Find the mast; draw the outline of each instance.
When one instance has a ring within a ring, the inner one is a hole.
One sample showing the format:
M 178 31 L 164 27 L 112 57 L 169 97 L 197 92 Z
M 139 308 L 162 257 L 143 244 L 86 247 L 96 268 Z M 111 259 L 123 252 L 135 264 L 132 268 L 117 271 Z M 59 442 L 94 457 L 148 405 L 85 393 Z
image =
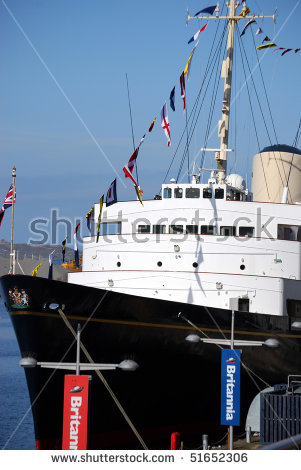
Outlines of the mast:
M 234 40 L 234 35 L 236 22 L 235 17 L 235 11 L 239 4 L 234 1 L 236 0 L 232 0 L 227 5 L 229 9 L 228 31 L 227 44 L 227 51 L 226 60 L 223 61 L 221 75 L 224 80 L 224 92 L 222 104 L 222 118 L 219 122 L 218 131 L 218 135 L 220 139 L 220 152 L 216 152 L 216 158 L 218 173 L 218 180 L 222 181 L 226 175 L 227 163 L 227 152 L 222 150 L 228 149 L 229 125 L 232 77 L 233 60 Z M 244 1 L 243 9 L 244 13 L 246 10 L 246 5 Z
M 272 18 L 275 20 L 275 12 L 273 16 L 253 15 L 247 15 L 248 10 L 246 6 L 246 2 L 243 3 L 242 11 L 238 17 L 235 13 L 240 3 L 235 0 L 231 0 L 225 4 L 228 8 L 229 12 L 228 16 L 219 16 L 219 4 L 217 3 L 215 11 L 215 16 L 208 15 L 204 16 L 190 17 L 188 10 L 186 26 L 189 20 L 194 19 L 203 19 L 208 20 L 212 19 L 217 20 L 228 20 L 227 49 L 226 59 L 222 63 L 221 77 L 224 78 L 224 93 L 222 103 L 222 117 L 219 122 L 218 131 L 218 136 L 220 139 L 220 149 L 214 153 L 217 164 L 218 181 L 222 182 L 226 176 L 229 129 L 230 105 L 231 97 L 232 75 L 233 61 L 234 39 L 235 27 L 238 21 L 243 19 Z
M 11 233 L 10 254 L 10 261 L 9 274 L 15 274 L 15 258 L 14 260 L 15 255 L 14 252 L 13 247 L 14 223 L 14 215 L 15 195 L 15 182 L 16 174 L 16 170 L 15 166 L 12 170 L 12 212 L 11 229 Z

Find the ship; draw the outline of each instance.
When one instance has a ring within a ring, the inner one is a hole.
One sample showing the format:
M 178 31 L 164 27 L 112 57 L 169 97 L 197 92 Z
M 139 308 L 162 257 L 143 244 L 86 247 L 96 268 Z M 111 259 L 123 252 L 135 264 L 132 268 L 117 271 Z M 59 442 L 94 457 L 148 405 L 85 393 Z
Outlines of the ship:
M 217 165 L 206 182 L 202 182 L 205 168 L 195 168 L 188 184 L 174 179 L 163 184 L 161 193 L 150 200 L 119 201 L 109 206 L 104 204 L 99 241 L 94 234 L 84 238 L 81 270 L 68 273 L 68 282 L 21 275 L 5 275 L 0 278 L 1 293 L 13 324 L 22 357 L 35 363 L 75 362 L 76 344 L 73 332 L 81 325 L 81 341 L 86 350 L 81 352 L 81 362 L 120 364 L 124 359 L 140 366 L 131 372 L 120 369 L 103 371 L 100 377 L 91 371 L 89 430 L 88 449 L 169 449 L 171 432 L 179 432 L 186 448 L 199 448 L 203 432 L 218 439 L 228 431 L 220 424 L 221 348 L 230 348 L 233 312 L 235 316 L 234 347 L 241 350 L 241 424 L 243 428 L 250 404 L 257 393 L 269 386 L 287 382 L 288 375 L 301 375 L 301 254 L 301 203 L 300 184 L 289 185 L 301 163 L 301 151 L 296 147 L 276 143 L 260 150 L 254 159 L 253 192 L 249 191 L 243 178 L 237 174 L 227 174 L 227 166 L 234 32 L 241 20 L 250 21 L 255 15 L 250 16 L 244 2 L 241 14 L 236 13 L 238 2 L 230 0 L 226 14 L 216 6 L 215 15 L 197 15 L 199 19 L 226 20 L 228 25 L 226 59 L 221 63 L 224 86 L 221 120 L 219 126 L 220 148 L 203 150 L 212 152 Z M 33 416 L 37 449 L 62 449 L 64 370 L 43 368 L 37 366 L 25 368 Z M 94 220 L 96 225 L 100 212 L 99 203 L 94 205 Z

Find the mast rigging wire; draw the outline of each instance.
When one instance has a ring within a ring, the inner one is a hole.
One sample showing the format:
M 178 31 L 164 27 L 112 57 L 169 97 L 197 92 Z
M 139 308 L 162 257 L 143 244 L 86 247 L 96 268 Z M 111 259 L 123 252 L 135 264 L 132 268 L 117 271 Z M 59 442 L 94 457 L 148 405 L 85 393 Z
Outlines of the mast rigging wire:
M 216 68 L 219 64 L 222 43 L 224 39 L 226 30 L 226 24 L 225 26 L 220 39 L 218 43 L 212 59 L 209 64 L 210 56 L 207 64 L 204 78 L 198 95 L 193 110 L 194 113 L 190 127 L 189 134 L 190 136 L 189 141 L 189 145 L 194 134 L 199 117 L 206 95 L 210 83 L 209 79 L 205 90 L 203 98 L 199 107 L 198 111 L 197 113 L 197 108 L 201 95 L 202 90 L 208 75 L 212 67 L 211 77 L 215 66 Z M 186 153 L 187 149 L 185 147 L 183 155 L 177 177 L 177 182 L 179 177 L 186 157 Z M 218 69 L 217 67 L 216 73 L 218 73 Z
M 258 153 L 260 153 L 260 147 L 257 129 L 254 116 L 252 103 L 250 95 L 249 87 L 247 78 L 246 73 L 243 57 L 241 46 L 241 42 L 239 41 L 238 40 L 240 50 L 241 58 L 243 69 L 245 80 L 248 95 L 250 107 L 254 129 L 256 137 L 258 148 Z M 270 198 L 267 181 L 263 163 L 261 156 L 261 161 L 264 178 L 268 196 L 269 200 Z M 237 32 L 237 35 L 240 40 L 239 32 Z
M 300 119 L 297 131 L 295 138 L 293 142 L 293 147 L 295 147 L 297 148 L 300 137 L 301 129 L 301 117 Z M 292 158 L 290 163 L 290 167 L 288 175 L 287 180 L 286 186 L 288 187 L 290 177 L 291 173 L 292 166 L 295 153 L 294 155 L 293 153 Z
M 242 47 L 249 72 L 249 75 L 251 79 L 257 100 L 264 124 L 269 141 L 271 146 L 273 145 L 268 128 L 264 115 L 258 94 L 257 89 L 255 85 L 253 77 L 245 49 L 243 42 L 239 34 L 238 35 L 240 50 L 242 45 Z M 277 168 L 283 187 L 285 187 L 285 182 L 284 182 L 274 150 L 272 151 L 275 161 Z M 266 91 L 265 84 L 264 89 L 269 110 L 272 123 L 273 123 L 273 120 Z M 264 82 L 260 66 L 260 63 L 257 55 L 257 60 L 261 74 L 262 80 L 264 85 Z M 282 166 L 283 172 L 285 178 L 285 170 L 283 160 L 281 159 Z M 274 123 L 273 127 L 276 139 L 278 145 L 278 141 L 276 133 Z M 290 191 L 288 190 L 290 197 L 291 197 Z M 249 96 L 250 106 L 251 104 L 250 98 Z M 242 51 L 241 54 L 242 57 Z M 262 164 L 263 167 L 263 161 Z M 259 151 L 260 153 L 260 148 Z M 267 187 L 267 182 L 266 185 Z M 257 50 L 256 53 L 257 54 Z
M 209 72 L 211 66 L 214 59 L 214 57 L 211 60 L 212 55 L 216 37 L 220 26 L 220 22 L 218 22 L 213 40 L 210 51 L 206 67 L 204 74 L 204 78 L 201 85 L 199 92 L 192 109 L 188 119 L 188 124 L 192 118 L 193 120 L 196 113 L 197 107 L 205 81 Z M 170 164 L 163 180 L 164 184 L 166 180 L 179 149 L 181 143 L 186 130 L 186 127 L 185 127 L 179 140 L 179 142 L 173 156 Z M 217 48 L 214 54 L 214 56 L 218 53 L 217 52 L 218 48 Z M 223 10 L 225 3 L 224 1 L 222 9 Z M 161 192 L 161 187 L 159 193 L 160 194 Z M 198 115 L 198 117 L 200 113 L 200 109 Z M 201 107 L 203 103 L 204 102 L 202 102 Z
M 126 75 L 127 89 L 128 97 L 129 109 L 130 115 L 131 129 L 132 135 L 133 151 L 135 151 L 135 146 L 134 133 L 133 126 L 132 115 L 131 106 L 129 88 L 127 72 Z M 138 169 L 137 166 L 137 158 L 135 162 L 136 175 L 137 183 L 139 187 Z

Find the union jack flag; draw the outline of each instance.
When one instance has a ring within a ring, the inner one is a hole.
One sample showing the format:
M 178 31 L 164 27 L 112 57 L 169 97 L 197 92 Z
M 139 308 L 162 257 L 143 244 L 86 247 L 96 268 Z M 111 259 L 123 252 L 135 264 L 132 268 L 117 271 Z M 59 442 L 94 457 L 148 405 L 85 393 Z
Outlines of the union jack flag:
M 0 227 L 1 225 L 4 215 L 6 209 L 12 206 L 13 202 L 13 186 L 11 183 L 11 185 L 8 192 L 0 211 Z M 16 192 L 15 190 L 14 199 L 14 204 L 16 200 Z

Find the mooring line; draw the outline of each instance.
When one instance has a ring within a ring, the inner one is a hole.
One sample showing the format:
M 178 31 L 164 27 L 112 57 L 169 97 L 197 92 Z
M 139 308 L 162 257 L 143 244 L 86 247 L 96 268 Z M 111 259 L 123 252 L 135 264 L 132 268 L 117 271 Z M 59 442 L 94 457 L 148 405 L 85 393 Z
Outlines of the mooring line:
M 111 388 L 103 375 L 99 370 L 95 370 L 97 375 L 104 385 L 110 394 L 115 403 L 123 416 L 127 422 L 144 449 L 144 450 L 148 450 L 148 449 L 142 438 L 122 406 Z M 75 331 L 64 313 L 61 309 L 57 309 L 66 325 L 73 335 L 75 339 L 78 338 Z M 85 347 L 81 341 L 80 346 L 86 357 L 91 364 L 95 364 L 92 358 Z

